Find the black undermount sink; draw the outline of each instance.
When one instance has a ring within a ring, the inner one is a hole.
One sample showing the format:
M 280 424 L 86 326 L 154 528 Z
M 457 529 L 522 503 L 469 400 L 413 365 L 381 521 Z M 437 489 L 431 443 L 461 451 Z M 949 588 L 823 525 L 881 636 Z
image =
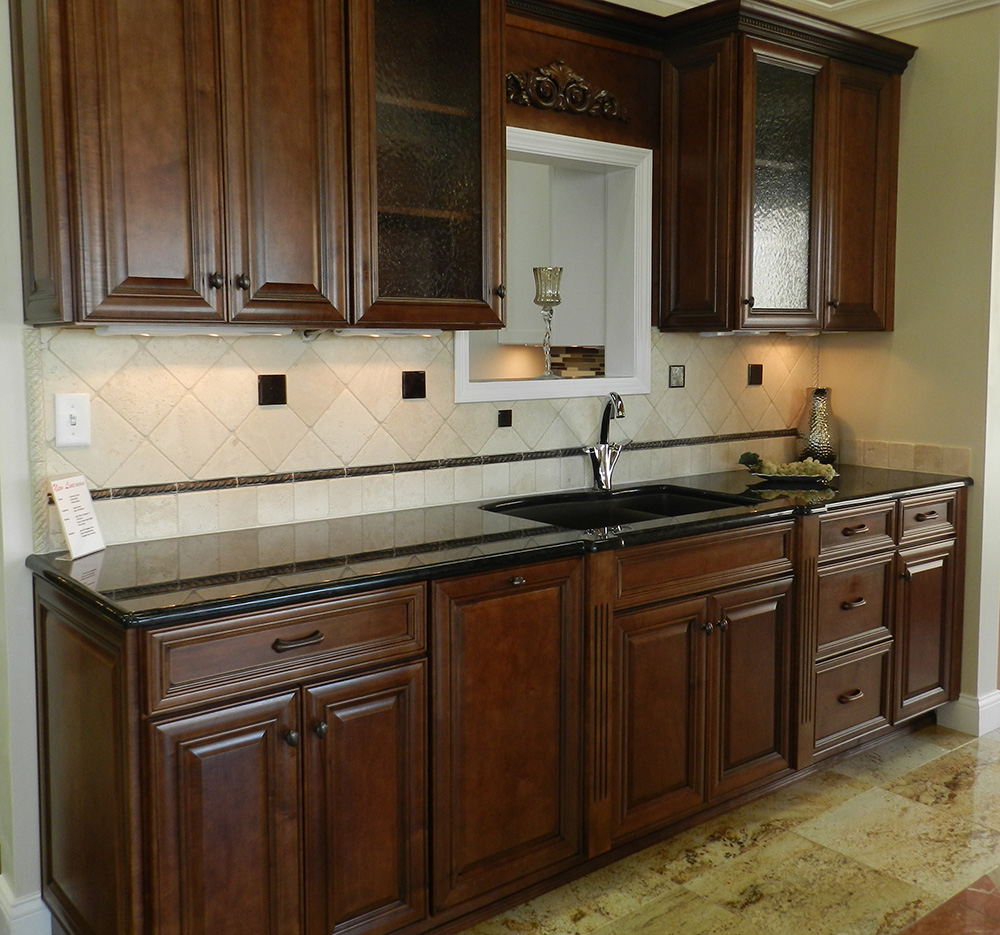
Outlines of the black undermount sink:
M 572 529 L 583 530 L 622 526 L 628 524 L 724 509 L 756 502 L 753 498 L 707 492 L 673 485 L 654 485 L 609 491 L 594 490 L 540 495 L 503 501 L 484 506 L 485 510 Z

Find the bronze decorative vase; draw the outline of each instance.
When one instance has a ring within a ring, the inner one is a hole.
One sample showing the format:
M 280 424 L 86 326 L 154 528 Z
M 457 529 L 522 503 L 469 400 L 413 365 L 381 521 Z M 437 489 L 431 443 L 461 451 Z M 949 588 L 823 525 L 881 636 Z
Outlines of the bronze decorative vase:
M 830 389 L 826 387 L 816 387 L 812 391 L 807 430 L 804 436 L 804 444 L 800 456 L 801 460 L 809 457 L 826 464 L 833 464 L 836 457 L 830 425 Z

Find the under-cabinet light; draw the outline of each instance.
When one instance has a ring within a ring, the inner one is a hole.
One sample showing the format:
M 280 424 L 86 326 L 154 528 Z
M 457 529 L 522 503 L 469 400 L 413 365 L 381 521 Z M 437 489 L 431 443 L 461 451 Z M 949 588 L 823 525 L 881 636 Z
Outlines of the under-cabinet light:
M 442 334 L 442 329 L 333 329 L 333 333 L 338 336 L 351 337 L 368 337 L 372 338 L 391 337 L 434 337 Z
M 112 323 L 99 325 L 94 328 L 94 334 L 108 336 L 121 335 L 144 336 L 198 336 L 231 337 L 258 335 L 285 336 L 292 333 L 291 327 L 259 325 L 202 324 L 178 322 L 174 323 Z

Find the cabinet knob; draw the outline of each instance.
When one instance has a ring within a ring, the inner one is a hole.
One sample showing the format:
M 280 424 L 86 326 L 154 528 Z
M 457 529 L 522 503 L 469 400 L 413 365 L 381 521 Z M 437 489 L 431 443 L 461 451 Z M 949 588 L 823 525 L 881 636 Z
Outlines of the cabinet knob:
M 749 297 L 742 300 L 742 304 L 750 308 L 754 308 L 755 300 L 754 295 Z
M 214 272 L 209 275 L 208 280 L 209 286 L 214 289 L 218 289 L 222 288 L 225 282 L 224 275 L 220 272 Z
M 725 633 L 728 629 L 729 623 L 728 619 L 724 618 L 719 621 L 717 625 L 720 630 Z
M 842 531 L 843 536 L 851 536 L 861 534 L 870 531 L 867 524 L 862 523 L 852 527 L 845 527 Z
M 298 731 L 290 730 L 284 734 L 284 739 L 287 744 L 292 747 L 296 747 L 299 745 L 300 735 Z
M 504 284 L 500 284 L 494 289 L 494 293 L 498 298 L 503 299 L 506 297 L 507 292 L 506 288 Z
M 838 697 L 838 702 L 842 704 L 848 704 L 852 702 L 860 700 L 864 697 L 864 693 L 862 689 L 858 688 L 850 692 L 842 694 Z
M 937 518 L 939 514 L 937 510 L 930 510 L 926 512 L 917 513 L 914 518 L 916 522 L 925 522 L 925 521 Z
M 324 721 L 318 721 L 313 727 L 313 731 L 318 737 L 322 739 L 326 737 L 328 732 L 328 724 Z
M 862 597 L 861 597 L 853 601 L 843 601 L 840 606 L 842 610 L 847 611 L 862 607 L 866 605 L 866 600 Z
M 828 302 L 828 306 L 831 308 L 836 309 L 839 307 L 839 300 L 835 299 L 830 299 Z
M 710 634 L 714 631 L 715 625 L 711 622 L 707 622 L 702 624 L 702 628 L 705 633 Z
M 241 290 L 249 290 L 250 286 L 250 277 L 244 273 L 237 276 L 235 283 L 236 287 Z
M 509 583 L 513 586 L 518 587 L 522 586 L 527 583 L 525 578 L 521 576 L 516 576 L 509 579 Z

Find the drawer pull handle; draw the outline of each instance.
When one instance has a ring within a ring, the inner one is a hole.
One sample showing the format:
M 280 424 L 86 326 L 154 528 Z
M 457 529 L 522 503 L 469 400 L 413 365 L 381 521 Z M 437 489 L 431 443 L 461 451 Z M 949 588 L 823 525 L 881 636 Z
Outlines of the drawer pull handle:
M 284 736 L 285 742 L 292 747 L 298 747 L 300 738 L 299 732 L 292 730 L 288 730 Z
M 515 587 L 519 587 L 526 584 L 526 579 L 522 576 L 515 576 L 510 579 L 510 584 Z
M 848 704 L 852 702 L 860 700 L 864 697 L 864 693 L 862 689 L 858 688 L 851 692 L 842 694 L 838 698 L 839 703 L 844 704 Z
M 922 522 L 933 519 L 938 517 L 938 510 L 930 510 L 926 512 L 917 513 L 914 518 L 916 522 Z
M 869 532 L 870 530 L 867 524 L 863 523 L 852 527 L 845 527 L 842 531 L 843 536 L 851 536 Z
M 307 636 L 292 640 L 276 639 L 272 644 L 272 649 L 277 653 L 281 653 L 307 646 L 314 645 L 320 643 L 324 640 L 325 636 L 321 631 L 317 630 Z
M 841 609 L 845 611 L 856 609 L 866 605 L 866 600 L 862 597 L 852 601 L 843 601 L 841 604 Z
M 321 739 L 326 737 L 328 732 L 328 724 L 324 721 L 319 721 L 314 725 L 313 730 L 316 735 Z

